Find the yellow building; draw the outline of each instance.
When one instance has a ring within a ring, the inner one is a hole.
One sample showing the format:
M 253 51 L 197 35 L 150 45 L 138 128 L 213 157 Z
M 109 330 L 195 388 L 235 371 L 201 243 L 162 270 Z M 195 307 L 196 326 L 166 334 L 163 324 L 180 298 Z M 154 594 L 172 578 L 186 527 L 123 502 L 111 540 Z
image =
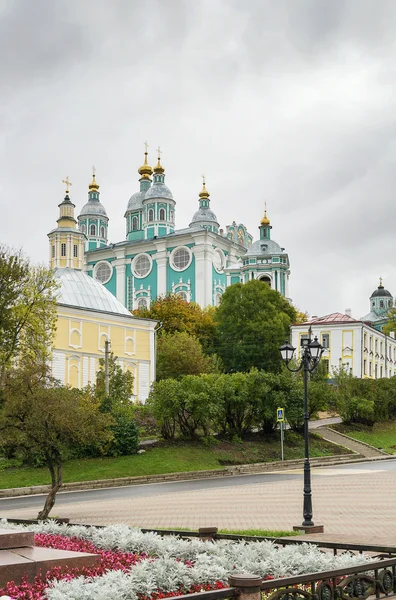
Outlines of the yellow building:
M 50 265 L 59 284 L 58 297 L 58 319 L 52 354 L 52 375 L 65 384 L 80 388 L 95 381 L 100 359 L 104 357 L 105 342 L 109 340 L 111 349 L 118 358 L 119 363 L 123 370 L 129 370 L 134 376 L 134 399 L 141 402 L 145 401 L 155 377 L 155 331 L 156 321 L 134 317 L 98 280 L 92 278 L 83 271 L 85 234 L 77 229 L 77 223 L 74 217 L 74 206 L 69 197 L 69 182 L 66 178 L 66 196 L 59 206 L 60 214 L 57 228 L 48 233 L 50 249 Z

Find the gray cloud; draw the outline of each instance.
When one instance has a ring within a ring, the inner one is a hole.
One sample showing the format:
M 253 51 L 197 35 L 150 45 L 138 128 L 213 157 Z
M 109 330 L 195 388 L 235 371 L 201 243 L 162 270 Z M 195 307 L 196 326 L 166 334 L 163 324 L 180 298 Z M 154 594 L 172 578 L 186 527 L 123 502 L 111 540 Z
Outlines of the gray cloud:
M 56 0 L 13 0 L 0 2 L 0 55 L 7 59 L 0 61 L 0 197 L 2 241 L 25 248 L 34 260 L 47 260 L 47 233 L 54 225 L 63 190 L 60 180 L 68 174 L 73 181 L 72 196 L 78 211 L 85 201 L 91 166 L 95 162 L 104 204 L 110 217 L 110 236 L 114 242 L 124 238 L 124 212 L 129 197 L 136 189 L 144 139 L 149 139 L 151 161 L 158 143 L 163 147 L 167 181 L 177 201 L 177 226 L 187 226 L 197 206 L 201 172 L 205 171 L 213 209 L 224 226 L 233 219 L 244 222 L 255 236 L 266 199 L 274 238 L 289 251 L 292 268 L 291 290 L 294 301 L 312 314 L 322 314 L 351 307 L 356 317 L 368 311 L 367 299 L 381 274 L 390 290 L 396 293 L 394 226 L 396 170 L 394 97 L 396 93 L 396 45 L 394 41 L 396 6 L 393 0 L 332 0 L 197 0 L 114 0 Z

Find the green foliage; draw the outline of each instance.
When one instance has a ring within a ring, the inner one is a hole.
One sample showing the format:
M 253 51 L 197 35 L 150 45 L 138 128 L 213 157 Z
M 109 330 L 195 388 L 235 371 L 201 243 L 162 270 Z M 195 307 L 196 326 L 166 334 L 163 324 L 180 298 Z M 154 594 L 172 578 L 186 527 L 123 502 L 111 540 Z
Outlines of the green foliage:
M 96 380 L 95 393 L 100 400 L 104 410 L 111 410 L 112 406 L 129 404 L 133 391 L 133 385 L 134 379 L 132 374 L 129 370 L 123 371 L 121 367 L 117 362 L 117 358 L 112 351 L 109 357 L 109 398 L 106 398 L 105 385 L 105 360 L 100 358 L 99 365 L 99 369 L 97 373 Z
M 106 456 L 122 456 L 136 454 L 138 449 L 138 428 L 134 419 L 134 415 L 132 406 L 122 406 L 112 413 L 114 423 L 110 428 L 113 434 L 113 438 L 106 452 Z
M 159 338 L 157 346 L 157 380 L 172 378 L 177 379 L 187 375 L 197 375 L 203 373 L 216 372 L 219 368 L 218 361 L 215 356 L 205 356 L 201 344 L 198 339 L 186 332 L 177 332 L 173 333 L 165 333 Z
M 158 338 L 165 334 L 173 334 L 177 332 L 184 332 L 194 336 L 200 341 L 205 350 L 211 345 L 215 332 L 214 314 L 216 309 L 212 307 L 203 310 L 197 303 L 183 301 L 178 295 L 170 294 L 166 296 L 158 298 L 151 304 L 149 309 L 141 309 L 133 311 L 135 315 L 144 318 L 150 318 L 158 321 L 162 326 L 158 331 Z
M 374 401 L 367 398 L 357 397 L 353 396 L 344 403 L 340 402 L 339 407 L 339 413 L 343 421 L 347 423 L 361 423 L 369 425 L 373 425 L 375 421 L 375 405 Z
M 0 413 L 1 446 L 3 450 L 10 449 L 26 460 L 42 462 L 48 467 L 51 477 L 51 490 L 39 518 L 47 517 L 55 501 L 55 496 L 62 484 L 62 470 L 64 461 L 72 455 L 75 447 L 93 443 L 106 445 L 113 437 L 109 427 L 112 423 L 111 417 L 102 413 L 99 409 L 99 402 L 89 393 L 62 386 L 51 380 L 48 375 L 44 376 L 41 368 L 36 370 L 32 368 L 9 370 L 3 388 L 3 403 Z
M 55 293 L 57 285 L 50 270 L 43 267 L 32 267 L 27 259 L 22 256 L 21 252 L 16 253 L 2 244 L 0 251 L 0 375 L 4 375 L 5 370 L 12 364 L 12 360 L 18 357 L 20 362 L 38 364 L 43 364 L 48 358 L 56 325 L 56 308 Z
M 167 439 L 172 439 L 177 436 L 191 438 L 201 434 L 207 436 L 214 432 L 233 439 L 235 435 L 243 440 L 253 429 L 257 428 L 267 435 L 273 433 L 277 426 L 276 411 L 278 407 L 284 407 L 288 424 L 295 430 L 302 430 L 304 417 L 304 397 L 303 382 L 297 377 L 285 370 L 277 374 L 252 369 L 249 373 L 215 374 L 206 374 L 198 376 L 188 376 L 179 380 L 167 379 L 155 383 L 147 404 L 157 421 L 162 435 Z M 318 410 L 326 408 L 326 400 L 335 393 L 329 386 L 320 382 L 310 382 L 310 414 L 315 414 Z
M 221 303 L 215 314 L 216 330 L 216 350 L 223 362 L 226 372 L 247 371 L 253 367 L 267 371 L 276 372 L 281 371 L 281 359 L 279 348 L 289 336 L 290 325 L 296 320 L 296 311 L 282 295 L 264 283 L 257 280 L 252 280 L 245 284 L 235 284 L 227 288 L 222 297 Z

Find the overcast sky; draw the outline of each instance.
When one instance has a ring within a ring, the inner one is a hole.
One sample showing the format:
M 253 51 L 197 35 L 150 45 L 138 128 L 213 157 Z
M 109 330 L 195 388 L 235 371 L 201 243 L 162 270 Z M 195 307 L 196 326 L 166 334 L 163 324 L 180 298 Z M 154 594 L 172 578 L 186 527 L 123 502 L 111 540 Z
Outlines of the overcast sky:
M 312 314 L 321 315 L 350 308 L 357 319 L 369 310 L 368 298 L 382 274 L 385 286 L 396 295 L 396 0 L 0 0 L 0 171 L 1 241 L 23 248 L 34 261 L 48 261 L 47 234 L 55 225 L 64 191 L 61 181 L 67 174 L 73 183 L 71 197 L 78 211 L 86 201 L 92 165 L 96 165 L 102 200 L 110 219 L 109 238 L 112 243 L 125 238 L 124 214 L 129 198 L 139 187 L 137 169 L 143 160 L 143 142 L 148 139 L 150 163 L 154 163 L 154 149 L 160 144 L 167 182 L 176 200 L 176 228 L 187 227 L 197 206 L 203 171 L 206 175 L 211 205 L 223 228 L 233 220 L 246 224 L 256 240 L 266 200 L 274 239 L 288 251 L 291 264 L 290 293 L 295 304 Z

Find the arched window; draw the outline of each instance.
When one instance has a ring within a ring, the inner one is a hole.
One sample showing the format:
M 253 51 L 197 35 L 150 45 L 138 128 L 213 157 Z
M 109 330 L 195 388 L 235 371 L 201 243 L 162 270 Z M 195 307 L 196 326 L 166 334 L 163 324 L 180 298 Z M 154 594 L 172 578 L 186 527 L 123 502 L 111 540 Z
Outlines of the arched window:
M 176 297 L 177 296 L 182 300 L 187 302 L 188 300 L 188 296 L 186 292 L 184 291 L 180 291 L 176 293 Z
M 149 209 L 148 214 L 148 221 L 150 222 L 154 221 L 154 211 L 153 209 Z
M 105 238 L 105 228 L 103 225 L 100 230 L 100 234 L 102 238 Z
M 161 208 L 159 212 L 159 219 L 160 221 L 164 221 L 166 220 L 165 213 L 165 209 L 163 208 Z
M 96 235 L 96 227 L 93 223 L 90 227 L 90 235 L 96 236 L 94 235 Z
M 81 226 L 81 231 L 84 233 L 86 233 L 86 226 L 87 225 L 83 224 Z
M 261 277 L 260 276 L 259 280 L 264 282 L 267 283 L 271 288 L 271 280 L 269 276 L 265 276 L 265 275 Z
M 132 219 L 132 230 L 134 231 L 138 230 L 138 219 L 135 215 Z
M 147 309 L 148 307 L 147 303 L 147 299 L 144 297 L 140 297 L 137 302 L 137 305 L 138 309 Z
M 384 301 L 382 300 L 380 300 L 380 308 L 383 308 L 384 306 Z

